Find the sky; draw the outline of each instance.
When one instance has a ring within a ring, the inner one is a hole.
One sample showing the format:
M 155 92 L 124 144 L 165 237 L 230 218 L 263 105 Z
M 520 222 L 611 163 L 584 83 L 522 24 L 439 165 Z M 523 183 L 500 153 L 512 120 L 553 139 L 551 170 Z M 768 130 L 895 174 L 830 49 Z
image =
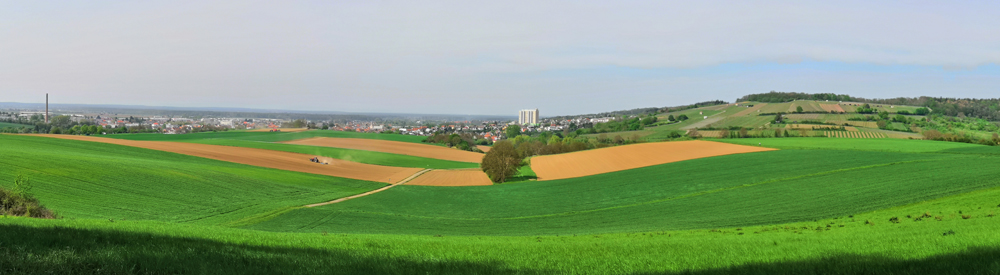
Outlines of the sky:
M 139 105 L 187 107 L 227 107 L 348 112 L 495 115 L 516 115 L 517 110 L 538 108 L 542 116 L 568 115 L 648 107 L 674 106 L 719 99 L 731 102 L 742 95 L 772 91 L 848 94 L 868 98 L 932 96 L 972 98 L 1000 98 L 1000 1 L 252 1 L 0 1 L 0 102 L 41 103 L 48 92 L 54 103 Z

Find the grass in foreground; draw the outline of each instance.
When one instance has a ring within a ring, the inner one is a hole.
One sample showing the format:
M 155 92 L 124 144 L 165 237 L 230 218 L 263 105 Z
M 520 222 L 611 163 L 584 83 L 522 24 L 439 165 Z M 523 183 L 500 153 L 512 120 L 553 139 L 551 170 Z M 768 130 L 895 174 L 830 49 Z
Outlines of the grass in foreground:
M 337 274 L 737 274 L 992 274 L 1000 269 L 1000 217 L 995 217 L 1000 189 L 994 188 L 853 216 L 797 223 L 706 230 L 652 231 L 594 235 L 547 235 L 508 237 L 491 236 L 427 236 L 262 232 L 219 227 L 173 224 L 147 221 L 43 220 L 0 218 L 0 274 L 86 274 L 205 273 L 223 270 L 227 273 Z M 934 217 L 917 220 L 909 218 L 929 212 Z M 889 222 L 895 216 L 899 223 Z
M 245 222 L 303 205 L 331 200 L 379 188 L 385 184 L 256 167 L 146 149 L 99 143 L 26 136 L 0 135 L 0 172 L 0 186 L 7 186 L 14 182 L 15 174 L 23 174 L 34 183 L 35 196 L 58 214 L 68 218 L 97 218 L 119 220 L 152 220 L 187 223 L 210 224 L 224 224 Z
M 292 211 L 247 228 L 272 231 L 446 235 L 541 235 L 627 232 L 748 226 L 813 220 L 842 216 L 999 186 L 993 167 L 1000 165 L 1000 158 L 979 155 L 903 153 L 839 150 L 782 150 L 777 151 L 706 158 L 573 179 L 459 188 L 401 186 L 369 196 L 332 205 Z

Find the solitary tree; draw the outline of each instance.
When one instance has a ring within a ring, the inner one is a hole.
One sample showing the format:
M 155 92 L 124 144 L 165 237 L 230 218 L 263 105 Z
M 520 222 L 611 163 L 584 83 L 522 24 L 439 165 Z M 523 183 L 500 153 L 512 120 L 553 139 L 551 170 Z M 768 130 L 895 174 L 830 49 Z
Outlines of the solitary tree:
M 684 121 L 688 119 L 688 116 L 687 116 L 683 114 L 681 115 L 679 115 L 677 119 L 680 121 Z
M 781 113 L 778 113 L 775 118 L 775 123 L 779 124 L 782 123 L 783 123 L 783 117 Z
M 493 182 L 502 183 L 516 174 L 519 167 L 523 159 L 510 141 L 504 140 L 496 142 L 489 152 L 486 153 L 482 161 L 481 168 Z
M 676 120 L 674 116 L 673 115 L 669 115 L 667 119 L 669 120 L 667 121 L 674 121 Z
M 802 107 L 801 106 L 797 106 L 796 108 L 796 112 L 799 113 L 803 113 L 804 111 Z

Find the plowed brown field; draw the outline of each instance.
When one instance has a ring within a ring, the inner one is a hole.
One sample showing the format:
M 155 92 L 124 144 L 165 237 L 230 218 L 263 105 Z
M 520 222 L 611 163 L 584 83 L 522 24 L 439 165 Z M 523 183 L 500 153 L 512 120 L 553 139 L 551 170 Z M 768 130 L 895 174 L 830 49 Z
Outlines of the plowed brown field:
M 422 170 L 418 168 L 411 168 L 393 167 L 358 163 L 335 159 L 323 158 L 328 165 L 313 163 L 308 160 L 314 156 L 310 155 L 261 149 L 176 142 L 152 141 L 137 141 L 85 136 L 63 135 L 34 135 L 36 136 L 106 143 L 136 147 L 176 153 L 256 166 L 300 172 L 371 181 L 391 183 L 400 181 Z
M 466 162 L 479 163 L 482 159 L 484 154 L 438 146 L 405 142 L 368 139 L 316 137 L 282 142 L 288 144 L 306 145 L 330 147 L 364 150 L 406 155 L 430 158 Z
M 278 130 L 282 132 L 300 132 L 310 130 L 307 128 L 279 128 Z M 248 131 L 250 132 L 268 132 L 272 130 L 273 129 L 257 129 L 253 130 Z
M 838 104 L 820 104 L 820 107 L 825 111 L 832 111 L 840 113 L 845 112 L 845 110 Z
M 464 170 L 434 170 L 427 172 L 404 184 L 407 185 L 440 186 L 471 186 L 492 185 L 491 181 L 485 173 L 477 169 L 466 169 Z
M 701 158 L 733 154 L 767 151 L 771 151 L 775 149 L 707 141 L 687 141 L 645 143 L 561 154 L 532 157 L 531 168 L 536 173 L 539 180 L 551 180 L 580 177 L 680 161 Z

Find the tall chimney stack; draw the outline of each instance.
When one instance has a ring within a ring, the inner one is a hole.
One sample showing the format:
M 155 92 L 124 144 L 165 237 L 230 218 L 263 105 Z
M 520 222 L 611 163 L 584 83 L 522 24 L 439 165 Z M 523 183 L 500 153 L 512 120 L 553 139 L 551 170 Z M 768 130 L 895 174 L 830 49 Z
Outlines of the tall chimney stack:
M 49 102 L 48 93 L 46 93 L 46 104 L 45 119 L 45 123 L 49 123 L 49 108 L 48 104 Z

